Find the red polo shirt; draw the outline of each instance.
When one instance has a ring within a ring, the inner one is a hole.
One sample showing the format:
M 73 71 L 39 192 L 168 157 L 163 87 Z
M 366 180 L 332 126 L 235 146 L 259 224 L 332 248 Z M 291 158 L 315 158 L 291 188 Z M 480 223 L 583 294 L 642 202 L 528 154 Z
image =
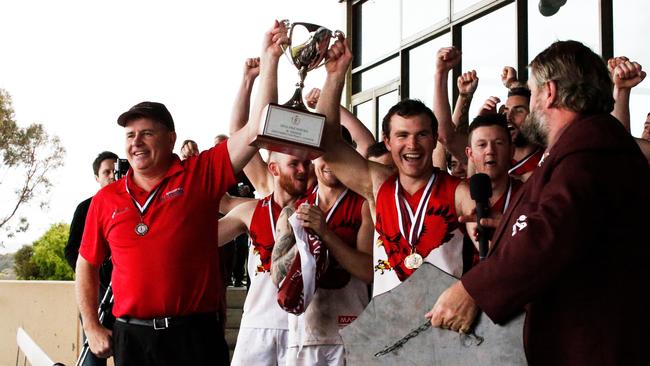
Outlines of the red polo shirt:
M 89 209 L 79 255 L 94 265 L 99 265 L 110 247 L 114 266 L 112 281 L 115 300 L 113 311 L 115 316 L 127 316 L 142 318 L 185 315 L 200 312 L 212 312 L 218 309 L 222 293 L 217 246 L 217 214 L 221 197 L 235 181 L 232 167 L 226 144 L 220 144 L 182 162 L 176 155 L 157 193 L 142 216 L 126 189 L 126 181 L 133 196 L 142 206 L 150 195 L 132 182 L 133 172 L 129 170 L 127 177 L 105 187 L 96 194 Z M 148 226 L 148 232 L 141 237 L 134 229 L 142 221 Z

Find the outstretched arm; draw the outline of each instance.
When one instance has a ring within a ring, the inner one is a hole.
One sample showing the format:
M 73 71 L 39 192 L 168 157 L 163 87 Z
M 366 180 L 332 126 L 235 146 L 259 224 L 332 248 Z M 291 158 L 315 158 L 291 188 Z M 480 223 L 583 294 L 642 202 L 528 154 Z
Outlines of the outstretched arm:
M 250 200 L 241 204 L 240 204 L 235 207 L 225 216 L 218 220 L 218 246 L 222 246 L 233 240 L 238 236 L 246 232 L 250 224 L 250 220 L 257 203 L 257 200 Z
M 462 135 L 456 131 L 456 126 L 452 123 L 451 110 L 448 99 L 448 74 L 451 69 L 460 62 L 461 52 L 453 47 L 443 47 L 437 52 L 436 59 L 436 68 L 434 78 L 434 94 L 433 109 L 435 116 L 438 121 L 438 141 L 446 147 L 448 151 L 460 161 L 466 162 L 466 158 L 464 151 L 467 144 L 467 134 Z
M 264 36 L 262 51 L 260 59 L 260 81 L 259 88 L 249 121 L 244 127 L 232 134 L 228 142 L 228 149 L 235 174 L 240 172 L 258 150 L 258 148 L 250 145 L 257 135 L 264 108 L 271 102 L 277 101 L 277 69 L 280 57 L 282 53 L 282 45 L 288 44 L 287 30 L 284 25 L 276 20 L 272 28 Z
M 392 174 L 392 170 L 380 164 L 368 161 L 359 154 L 349 145 L 343 142 L 340 136 L 340 130 L 339 107 L 346 73 L 352 59 L 352 54 L 343 36 L 341 36 L 328 51 L 328 62 L 325 66 L 327 71 L 327 76 L 317 106 L 317 112 L 326 115 L 326 124 L 324 136 L 324 145 L 326 149 L 326 153 L 323 158 L 343 184 L 364 197 L 369 202 L 371 211 L 374 212 L 374 189 L 388 176 Z

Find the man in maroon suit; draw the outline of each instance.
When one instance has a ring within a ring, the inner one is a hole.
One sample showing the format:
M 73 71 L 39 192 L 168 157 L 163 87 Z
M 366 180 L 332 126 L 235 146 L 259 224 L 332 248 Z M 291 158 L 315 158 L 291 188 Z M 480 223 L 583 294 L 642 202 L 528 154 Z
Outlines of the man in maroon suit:
M 650 241 L 645 231 L 650 203 L 650 169 L 635 142 L 617 120 L 609 115 L 613 107 L 612 86 L 604 62 L 586 46 L 576 41 L 558 41 L 541 53 L 531 62 L 531 77 L 528 82 L 531 92 L 530 118 L 525 125 L 547 136 L 548 146 L 540 165 L 506 212 L 497 228 L 489 256 L 443 293 L 427 316 L 431 318 L 432 325 L 463 332 L 469 331 L 479 309 L 497 323 L 504 323 L 525 309 L 524 345 L 529 365 L 636 365 L 648 363 L 646 333 L 650 323 L 650 298 L 645 294 L 650 278 L 650 266 L 646 265 L 650 254 Z M 626 176 L 607 173 L 613 166 Z

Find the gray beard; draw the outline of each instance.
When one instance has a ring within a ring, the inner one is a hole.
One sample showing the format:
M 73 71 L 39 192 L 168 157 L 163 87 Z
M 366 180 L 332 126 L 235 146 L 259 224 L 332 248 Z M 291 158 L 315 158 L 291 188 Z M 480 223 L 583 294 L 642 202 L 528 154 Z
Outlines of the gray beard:
M 536 144 L 540 146 L 547 146 L 548 140 L 548 126 L 541 116 L 539 116 L 537 112 L 533 110 L 531 110 L 521 127 L 521 132 L 527 140 L 531 143 Z

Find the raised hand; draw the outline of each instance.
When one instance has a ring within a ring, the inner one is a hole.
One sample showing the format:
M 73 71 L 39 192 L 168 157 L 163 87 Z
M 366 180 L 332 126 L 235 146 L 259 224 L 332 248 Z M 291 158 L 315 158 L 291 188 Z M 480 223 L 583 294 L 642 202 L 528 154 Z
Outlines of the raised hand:
M 312 88 L 304 97 L 304 99 L 307 106 L 308 107 L 312 109 L 315 109 L 320 96 L 321 90 L 318 88 Z
M 324 66 L 329 74 L 345 74 L 351 62 L 353 57 L 343 33 L 337 32 L 337 39 L 327 52 L 326 58 L 327 62 Z
M 485 102 L 479 111 L 478 110 L 478 115 L 485 115 L 495 113 L 497 113 L 497 105 L 501 102 L 499 98 L 495 96 L 490 96 Z
M 436 71 L 439 73 L 445 73 L 449 71 L 460 62 L 461 56 L 461 51 L 453 47 L 444 47 L 439 49 L 436 56 Z
M 457 84 L 460 95 L 469 95 L 473 94 L 476 90 L 478 85 L 479 79 L 475 70 L 470 71 L 466 72 L 459 76 L 457 80 Z
M 244 75 L 244 79 L 253 80 L 259 75 L 259 71 L 260 59 L 259 57 L 255 58 L 247 58 L 244 64 L 244 69 L 243 67 Z
M 282 55 L 283 51 L 283 46 L 289 45 L 289 39 L 287 33 L 287 29 L 284 23 L 276 20 L 275 19 L 273 27 L 270 30 L 266 32 L 263 39 L 262 48 L 262 57 L 268 57 L 278 59 Z
M 322 237 L 326 230 L 327 230 L 327 226 L 324 215 L 322 211 L 318 206 L 304 204 L 300 205 L 296 211 L 297 217 L 301 222 L 303 227 L 307 229 L 311 229 L 314 233 Z
M 517 76 L 517 73 L 514 67 L 508 66 L 504 66 L 504 67 L 501 74 L 501 79 L 504 86 L 509 89 L 513 87 L 513 83 L 514 84 L 518 82 Z
M 621 89 L 631 89 L 643 81 L 646 76 L 646 72 L 642 70 L 642 67 L 639 63 L 630 61 L 626 57 L 625 60 L 619 60 L 619 62 L 615 61 L 616 65 L 613 70 L 612 75 L 612 80 L 616 88 Z M 610 64 L 608 60 L 608 68 Z

